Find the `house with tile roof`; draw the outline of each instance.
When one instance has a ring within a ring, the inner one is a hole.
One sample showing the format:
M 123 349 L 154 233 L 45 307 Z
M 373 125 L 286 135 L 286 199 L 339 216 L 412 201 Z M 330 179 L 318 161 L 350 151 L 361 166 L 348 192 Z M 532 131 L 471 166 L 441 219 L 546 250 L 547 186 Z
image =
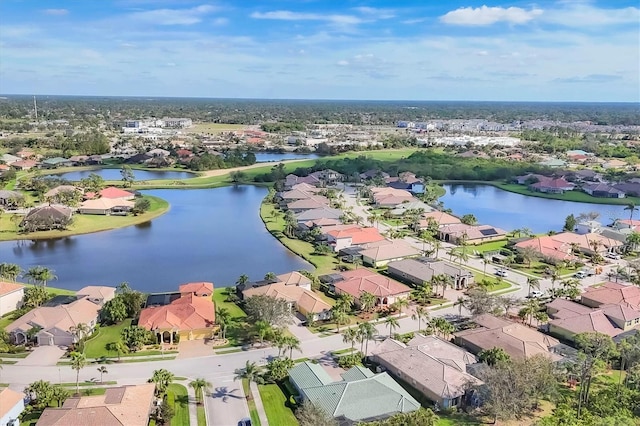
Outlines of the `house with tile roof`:
M 22 306 L 22 302 L 24 297 L 24 286 L 20 284 L 0 281 L 0 317 L 5 315 L 18 309 Z
M 114 199 L 129 200 L 129 201 L 134 199 L 135 195 L 131 192 L 112 186 L 113 187 L 109 187 L 102 189 L 99 193 L 100 197 L 103 198 Z
M 181 340 L 199 340 L 213 337 L 218 328 L 215 322 L 215 307 L 212 299 L 213 283 L 204 283 L 200 282 L 180 285 L 180 296 L 176 298 L 168 298 L 168 304 L 148 306 L 142 310 L 137 324 L 156 334 L 158 341 L 173 344 L 176 336 Z
M 379 207 L 395 207 L 406 202 L 413 202 L 418 200 L 408 191 L 403 189 L 398 189 L 387 187 L 383 188 L 372 188 L 371 191 L 373 204 Z
M 116 289 L 115 287 L 101 286 L 85 286 L 76 292 L 76 296 L 78 299 L 85 298 L 90 301 L 101 306 L 115 297 Z
M 286 204 L 286 208 L 294 213 L 299 213 L 308 210 L 323 208 L 329 206 L 329 201 L 326 197 L 320 196 L 311 196 L 305 199 L 300 199 L 290 202 Z
M 547 263 L 554 263 L 558 262 L 578 260 L 577 256 L 573 254 L 572 248 L 571 244 L 554 239 L 553 236 L 542 236 L 515 243 L 515 249 L 523 249 L 529 247 L 533 248 Z
M 362 256 L 363 264 L 369 266 L 376 267 L 381 267 L 387 265 L 389 262 L 402 259 L 419 256 L 421 252 L 409 244 L 402 240 L 385 240 L 362 245 L 363 249 L 358 253 Z
M 154 408 L 155 396 L 155 383 L 150 383 L 138 385 L 131 385 L 107 388 L 103 395 L 98 395 L 67 398 L 61 408 L 46 408 L 38 420 L 35 426 L 84 426 L 88 425 L 105 426 L 148 426 L 149 418 Z
M 467 244 L 480 244 L 492 241 L 505 239 L 507 233 L 505 230 L 489 225 L 469 225 L 461 223 L 443 225 L 439 229 L 439 239 L 446 242 L 451 242 L 458 245 L 463 240 L 465 240 Z
M 590 307 L 600 307 L 611 304 L 626 304 L 635 309 L 640 309 L 640 287 L 633 285 L 627 285 L 619 283 L 610 282 L 606 282 L 598 287 L 588 287 L 581 296 L 581 303 Z
M 33 160 L 27 160 L 29 159 L 25 160 L 21 160 L 10 163 L 10 166 L 15 169 L 20 170 L 29 170 L 38 166 L 38 162 Z
M 596 183 L 592 184 L 586 184 L 582 186 L 582 190 L 586 193 L 590 195 L 595 197 L 606 198 L 625 198 L 626 195 L 624 191 L 604 183 Z
M 324 207 L 308 210 L 301 212 L 296 215 L 296 219 L 298 223 L 303 223 L 311 220 L 324 219 L 340 219 L 343 215 L 342 210 L 331 208 L 324 206 Z
M 47 206 L 35 207 L 28 212 L 20 223 L 20 227 L 31 232 L 43 230 L 64 229 L 70 224 L 73 211 L 71 208 L 63 205 L 45 205 Z
M 433 276 L 442 275 L 449 276 L 452 280 L 455 289 L 459 290 L 467 288 L 475 282 L 475 277 L 472 272 L 464 268 L 442 260 L 421 257 L 419 258 L 406 259 L 390 262 L 387 266 L 387 272 L 391 277 L 410 282 L 417 286 L 421 286 L 426 282 L 430 282 Z
M 458 224 L 462 221 L 457 217 L 442 211 L 434 210 L 434 211 L 423 213 L 422 218 L 419 223 L 420 229 L 427 229 L 432 221 L 439 227 L 451 224 Z
M 477 357 L 462 348 L 434 336 L 427 336 L 418 334 L 406 344 L 390 338 L 386 339 L 371 350 L 370 360 L 381 366 L 393 376 L 404 380 L 430 400 L 436 403 L 442 408 L 461 407 L 472 405 L 477 405 L 477 397 L 470 387 L 482 385 L 482 382 L 467 372 L 467 365 L 478 363 Z
M 569 182 L 563 178 L 545 178 L 540 180 L 539 181 L 529 185 L 529 189 L 536 192 L 558 194 L 562 194 L 567 191 L 573 190 L 575 188 L 575 184 Z
M 520 323 L 516 323 L 487 314 L 472 319 L 479 327 L 454 333 L 454 343 L 465 348 L 474 354 L 497 347 L 501 348 L 514 359 L 522 359 L 541 354 L 553 360 L 557 360 L 561 357 L 553 352 L 553 348 L 561 344 L 558 340 L 528 327 Z
M 365 292 L 372 294 L 376 297 L 376 301 L 375 306 L 387 306 L 393 304 L 396 300 L 408 298 L 411 290 L 409 287 L 397 281 L 365 268 L 356 269 L 344 272 L 338 274 L 339 278 L 331 284 L 336 294 L 348 294 L 352 296 L 356 304 L 360 305 L 359 298 Z
M 356 224 L 347 224 L 343 225 L 327 226 L 320 228 L 329 245 L 337 252 L 343 249 L 354 246 L 361 246 L 365 244 L 377 242 L 385 240 L 385 237 L 380 234 L 377 228 L 369 227 L 362 227 Z
M 245 300 L 250 297 L 258 295 L 264 295 L 285 300 L 289 303 L 289 307 L 292 311 L 296 310 L 310 322 L 330 319 L 332 306 L 325 302 L 320 296 L 313 292 L 310 279 L 296 271 L 279 275 L 271 282 L 264 281 L 243 286 L 244 289 L 241 294 L 241 298 Z
M 289 379 L 291 383 L 298 391 L 300 400 L 309 402 L 340 422 L 340 424 L 350 425 L 365 422 L 384 419 L 399 413 L 408 413 L 420 409 L 420 404 L 389 375 L 385 373 L 374 374 L 369 370 L 359 366 L 353 367 L 342 375 L 342 380 L 334 381 L 320 365 L 307 361 L 297 365 L 289 370 Z
M 0 426 L 20 426 L 20 414 L 23 412 L 25 407 L 24 402 L 26 395 L 22 392 L 17 392 L 7 387 L 0 391 Z
M 98 198 L 94 199 L 90 199 L 82 201 L 77 211 L 81 214 L 108 215 L 125 215 L 133 209 L 135 205 L 133 201 L 122 199 L 124 198 Z

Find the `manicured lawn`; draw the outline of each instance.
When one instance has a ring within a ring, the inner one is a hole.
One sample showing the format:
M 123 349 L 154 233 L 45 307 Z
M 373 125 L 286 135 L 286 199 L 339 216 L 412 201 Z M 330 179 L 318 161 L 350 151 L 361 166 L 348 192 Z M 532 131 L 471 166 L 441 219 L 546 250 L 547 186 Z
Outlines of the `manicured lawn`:
M 551 266 L 545 263 L 538 261 L 532 261 L 530 267 L 526 264 L 514 264 L 509 267 L 540 277 L 545 277 L 546 275 L 545 270 L 553 268 Z M 559 276 L 569 275 L 575 273 L 579 269 L 573 268 L 559 268 Z
M 106 346 L 108 343 L 120 340 L 121 336 L 121 331 L 131 325 L 131 319 L 126 319 L 119 324 L 108 326 L 100 327 L 96 335 L 86 342 L 85 347 L 85 356 L 88 358 L 99 358 L 104 356 L 117 357 L 117 354 L 112 352 L 107 351 Z
M 285 396 L 280 388 L 277 384 L 258 385 L 269 424 L 276 425 L 297 425 L 299 424 L 292 411 L 289 407 L 286 406 L 287 401 Z
M 490 251 L 498 251 L 506 246 L 509 240 L 500 240 L 498 241 L 493 241 L 480 244 L 476 245 L 472 245 L 468 246 L 468 250 L 472 252 L 476 251 L 482 253 Z
M 226 308 L 229 312 L 232 318 L 245 318 L 246 314 L 239 306 L 234 303 L 225 301 L 227 296 L 224 291 L 228 289 L 224 287 L 222 288 L 217 288 L 214 290 L 213 299 L 217 310 L 219 308 Z
M 289 249 L 315 266 L 317 275 L 326 274 L 336 269 L 341 263 L 334 254 L 322 255 L 313 254 L 314 248 L 312 244 L 301 240 L 288 238 L 284 235 L 283 231 L 285 227 L 284 216 L 281 212 L 277 211 L 274 205 L 266 203 L 262 203 L 260 210 L 260 215 L 268 231 L 284 244 Z
M 250 396 L 252 395 L 250 388 L 249 381 L 246 379 L 242 379 L 243 388 L 245 395 L 249 397 L 247 401 L 248 406 L 252 423 L 252 424 L 257 426 L 261 426 L 261 424 L 255 403 L 254 398 Z
M 186 387 L 182 385 L 173 383 L 168 386 L 167 393 L 167 402 L 174 408 L 175 414 L 171 421 L 171 426 L 189 426 L 190 424 L 188 405 L 188 396 Z
M 85 215 L 79 214 L 74 215 L 72 224 L 65 230 L 42 231 L 27 233 L 16 233 L 16 224 L 10 221 L 12 214 L 3 214 L 0 218 L 0 241 L 29 239 L 27 240 L 39 239 L 56 238 L 120 228 L 142 223 L 146 222 L 165 213 L 169 210 L 169 203 L 157 197 L 149 196 L 144 196 L 149 200 L 151 205 L 149 211 L 137 216 L 130 215 L 124 216 Z
M 510 184 L 495 182 L 484 182 L 493 185 L 501 189 L 512 192 L 535 197 L 587 203 L 604 204 L 626 205 L 632 202 L 637 205 L 640 204 L 640 197 L 627 197 L 622 199 L 593 197 L 583 192 L 577 191 L 568 191 L 563 194 L 549 194 L 531 191 L 523 185 L 515 184 Z
M 203 405 L 198 405 L 197 408 L 197 418 L 198 426 L 207 426 L 205 410 Z

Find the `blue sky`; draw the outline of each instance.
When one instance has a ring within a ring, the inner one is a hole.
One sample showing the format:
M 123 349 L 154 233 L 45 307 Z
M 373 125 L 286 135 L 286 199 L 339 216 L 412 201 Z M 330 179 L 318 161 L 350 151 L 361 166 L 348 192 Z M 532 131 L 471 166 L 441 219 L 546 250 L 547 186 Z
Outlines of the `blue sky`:
M 471 0 L 357 1 L 271 0 L 199 1 L 185 0 L 59 0 L 1 0 L 0 13 L 0 93 L 136 96 L 178 96 L 273 98 L 540 101 L 640 101 L 640 11 L 637 0 L 495 2 Z

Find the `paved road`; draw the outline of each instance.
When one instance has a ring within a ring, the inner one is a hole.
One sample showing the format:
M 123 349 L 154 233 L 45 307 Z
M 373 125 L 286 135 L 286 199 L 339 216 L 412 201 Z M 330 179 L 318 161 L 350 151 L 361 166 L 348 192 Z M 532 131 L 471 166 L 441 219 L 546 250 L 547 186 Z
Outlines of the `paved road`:
M 207 424 L 210 426 L 237 426 L 239 420 L 250 416 L 241 382 L 234 380 L 234 375 L 218 377 L 213 389 L 205 400 L 207 411 Z

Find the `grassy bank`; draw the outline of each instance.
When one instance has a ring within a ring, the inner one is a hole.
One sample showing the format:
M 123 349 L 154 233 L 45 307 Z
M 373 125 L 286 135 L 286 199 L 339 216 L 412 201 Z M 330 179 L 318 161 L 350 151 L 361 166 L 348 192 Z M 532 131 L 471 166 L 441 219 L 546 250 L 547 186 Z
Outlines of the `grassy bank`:
M 65 230 L 42 231 L 26 233 L 20 233 L 16 232 L 17 224 L 11 221 L 11 215 L 7 214 L 0 216 L 0 241 L 19 240 L 33 240 L 61 238 L 76 235 L 84 234 L 121 228 L 144 223 L 156 218 L 169 211 L 170 207 L 168 202 L 160 198 L 148 195 L 143 197 L 150 201 L 150 209 L 146 212 L 137 216 L 130 215 L 126 216 L 85 215 L 79 214 L 74 215 L 72 224 Z
M 613 205 L 626 205 L 632 202 L 636 205 L 640 204 L 640 197 L 628 197 L 620 199 L 616 198 L 606 198 L 594 197 L 581 191 L 568 191 L 562 194 L 550 194 L 532 191 L 522 185 L 516 184 L 509 184 L 497 182 L 483 182 L 486 184 L 490 184 L 506 191 L 512 192 L 528 196 L 567 201 L 587 203 Z

